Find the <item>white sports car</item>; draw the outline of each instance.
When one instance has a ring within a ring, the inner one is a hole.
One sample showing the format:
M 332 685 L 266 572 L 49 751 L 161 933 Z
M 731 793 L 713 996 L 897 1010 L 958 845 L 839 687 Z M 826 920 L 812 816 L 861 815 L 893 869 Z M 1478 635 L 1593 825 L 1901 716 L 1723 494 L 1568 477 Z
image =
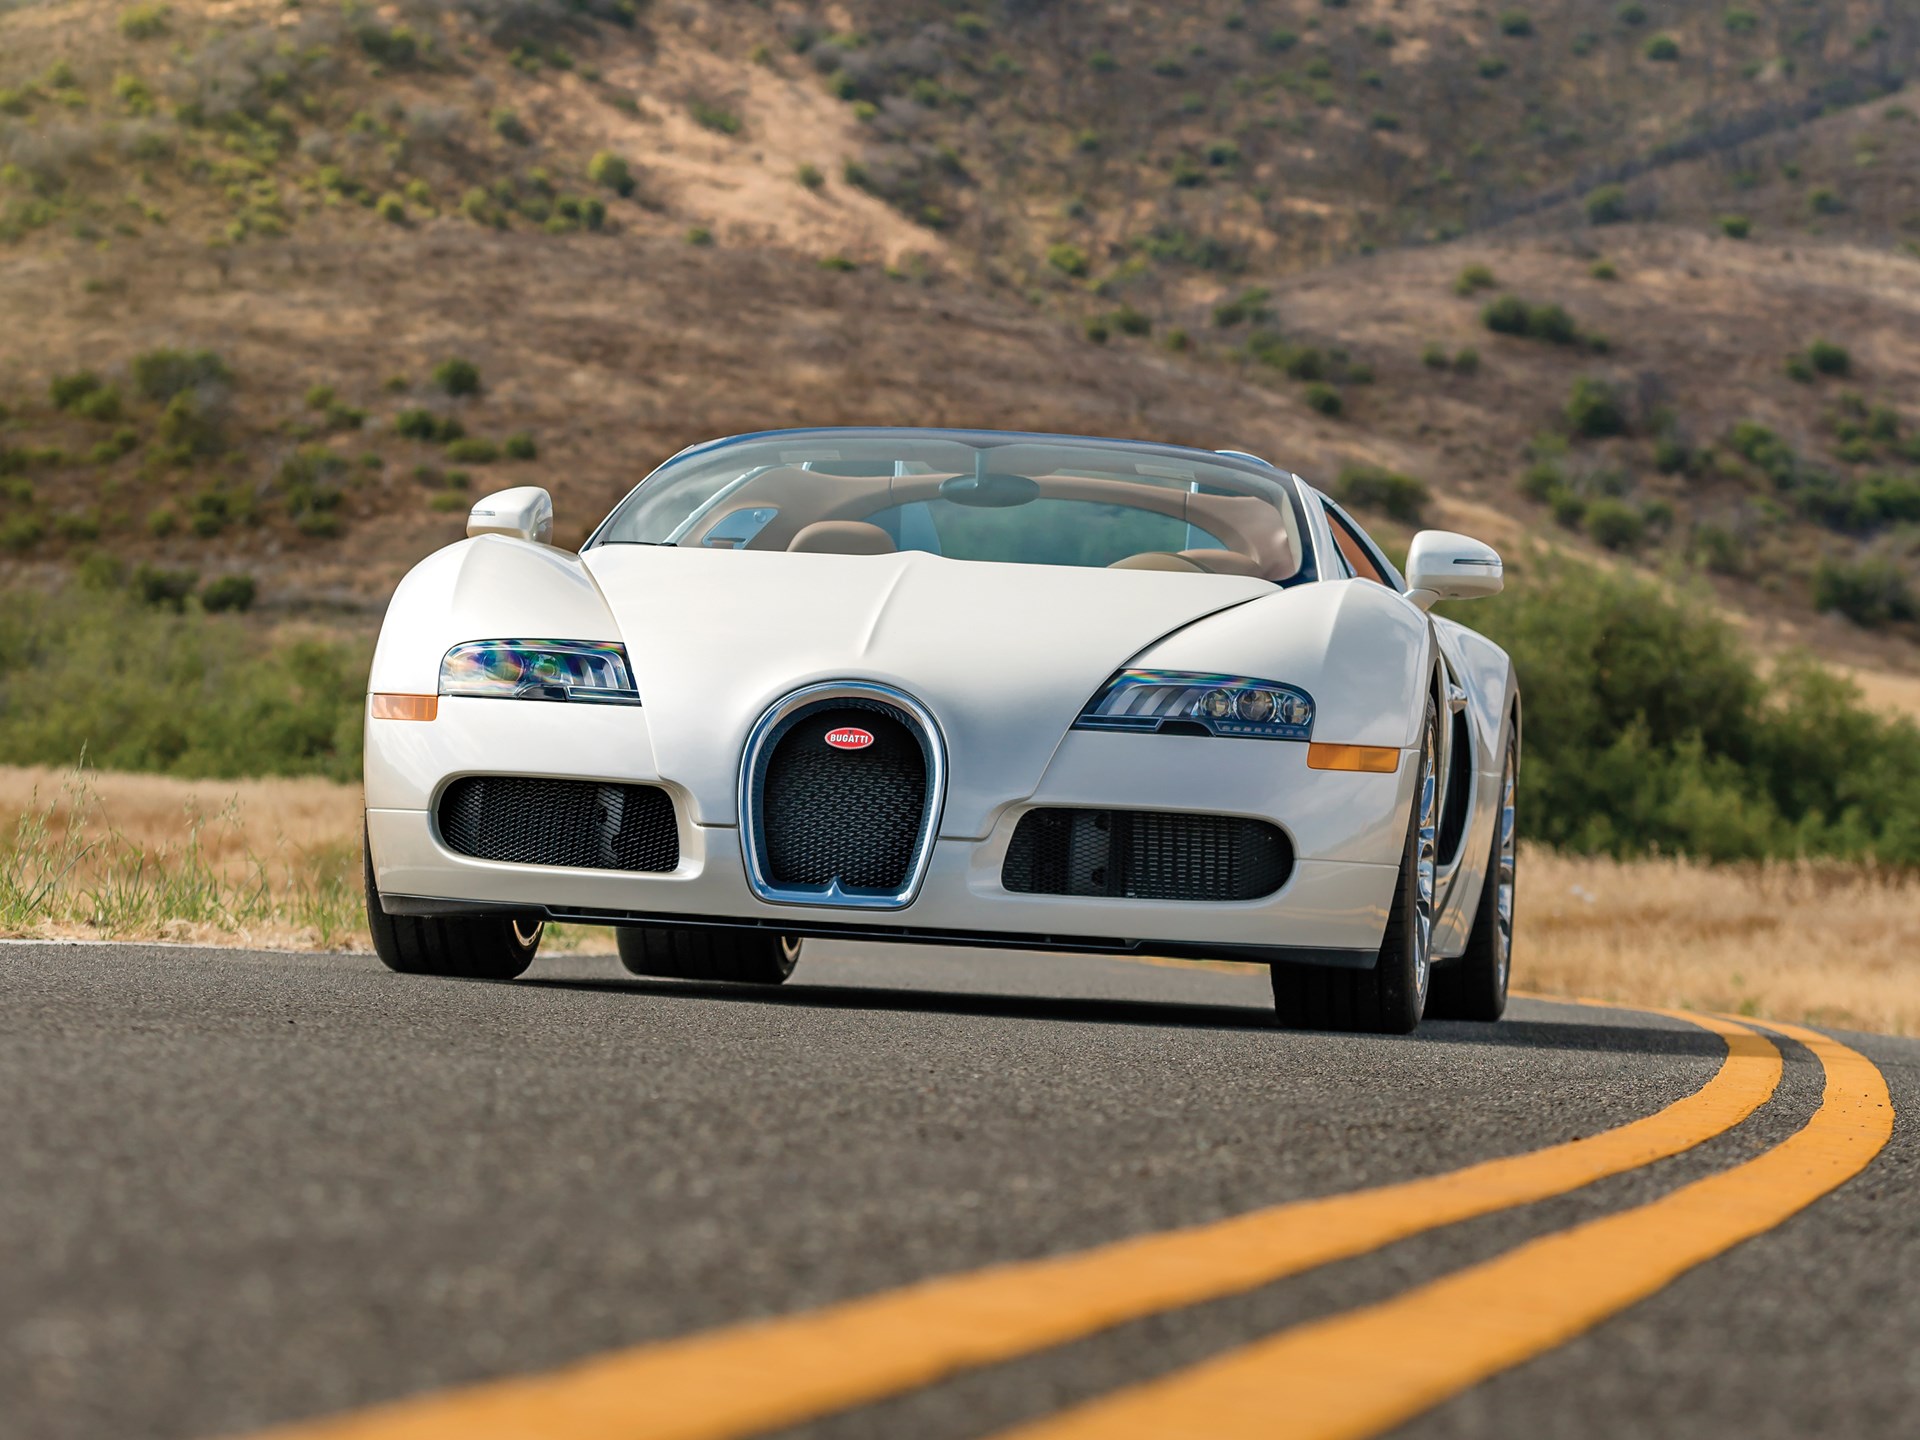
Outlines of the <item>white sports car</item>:
M 529 486 L 479 500 L 463 540 L 424 559 L 397 587 L 372 662 L 365 754 L 367 912 L 378 953 L 396 971 L 504 979 L 526 969 L 549 919 L 617 926 L 624 965 L 640 975 L 779 984 L 809 936 L 1256 961 L 1270 966 L 1279 1018 L 1296 1026 L 1409 1032 L 1425 1013 L 1494 1020 L 1505 1006 L 1514 890 L 1514 801 L 1521 709 L 1508 655 L 1478 634 L 1429 613 L 1434 601 L 1497 593 L 1503 566 L 1488 546 L 1451 532 L 1421 532 L 1402 576 L 1343 509 L 1292 474 L 1245 453 L 1055 435 L 840 427 L 751 434 L 686 449 L 639 483 L 575 554 L 551 547 L 551 499 Z

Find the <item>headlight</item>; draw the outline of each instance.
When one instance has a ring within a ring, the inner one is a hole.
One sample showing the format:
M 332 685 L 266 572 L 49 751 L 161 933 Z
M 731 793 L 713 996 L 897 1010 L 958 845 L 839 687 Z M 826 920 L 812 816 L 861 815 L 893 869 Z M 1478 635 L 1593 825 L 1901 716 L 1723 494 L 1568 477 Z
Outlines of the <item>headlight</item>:
M 1180 672 L 1129 670 L 1121 672 L 1081 713 L 1074 728 L 1151 732 L 1199 729 L 1216 736 L 1308 741 L 1315 709 L 1310 695 L 1296 686 L 1246 677 Z
M 623 646 L 611 643 L 532 640 L 476 641 L 456 646 L 443 658 L 439 683 L 440 695 L 636 704 L 640 703 Z

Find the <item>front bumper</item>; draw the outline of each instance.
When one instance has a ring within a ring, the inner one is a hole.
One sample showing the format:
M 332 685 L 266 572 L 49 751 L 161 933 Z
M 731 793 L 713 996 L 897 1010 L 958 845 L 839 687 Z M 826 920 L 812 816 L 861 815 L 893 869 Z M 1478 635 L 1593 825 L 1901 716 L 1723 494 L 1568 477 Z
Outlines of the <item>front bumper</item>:
M 656 770 L 650 744 L 632 709 L 615 716 L 588 707 L 476 701 L 445 704 L 434 723 L 369 721 L 367 752 L 368 832 L 378 888 L 390 909 L 420 912 L 504 908 L 607 923 L 672 922 L 759 925 L 790 932 L 1077 949 L 1136 949 L 1323 964 L 1369 965 L 1380 943 L 1395 884 L 1410 799 L 1410 765 L 1392 776 L 1309 770 L 1303 744 L 1072 731 L 1062 742 L 1035 791 L 996 810 L 981 835 L 940 835 L 918 894 L 903 908 L 875 912 L 767 902 L 748 883 L 738 825 L 701 822 L 732 813 L 731 796 L 699 795 Z M 1245 902 L 1171 902 L 1012 893 L 1000 883 L 1007 848 L 1021 815 L 1038 806 L 1081 806 L 1253 816 L 1287 830 L 1296 858 L 1290 877 L 1274 895 Z M 500 773 L 661 785 L 672 793 L 680 824 L 680 864 L 668 875 L 528 866 L 479 860 L 448 849 L 437 832 L 432 807 L 444 784 L 463 775 Z

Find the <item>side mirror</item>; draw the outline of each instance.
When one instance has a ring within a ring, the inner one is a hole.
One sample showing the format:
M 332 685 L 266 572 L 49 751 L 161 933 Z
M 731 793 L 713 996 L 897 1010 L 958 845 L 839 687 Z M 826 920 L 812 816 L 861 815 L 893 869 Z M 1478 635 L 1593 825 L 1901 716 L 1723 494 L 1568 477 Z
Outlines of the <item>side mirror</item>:
M 1497 594 L 1503 589 L 1503 564 L 1497 552 L 1480 541 L 1452 532 L 1428 530 L 1417 533 L 1411 544 L 1406 565 L 1407 598 L 1424 611 L 1440 600 L 1477 598 Z
M 543 487 L 521 486 L 494 493 L 477 500 L 469 514 L 466 532 L 468 536 L 499 535 L 514 537 L 545 545 L 551 543 L 553 512 L 551 497 Z

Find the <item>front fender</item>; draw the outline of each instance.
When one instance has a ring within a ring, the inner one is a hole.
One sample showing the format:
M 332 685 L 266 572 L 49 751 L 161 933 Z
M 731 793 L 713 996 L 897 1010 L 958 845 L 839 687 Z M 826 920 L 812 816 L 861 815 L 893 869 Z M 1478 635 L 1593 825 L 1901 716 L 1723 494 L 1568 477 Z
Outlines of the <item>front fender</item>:
M 1375 582 L 1354 580 L 1320 582 L 1282 591 L 1201 620 L 1151 646 L 1131 663 L 1138 668 L 1235 674 L 1299 685 L 1313 697 L 1316 711 L 1312 734 L 1315 741 L 1406 748 L 1417 743 L 1424 697 L 1434 665 L 1432 630 L 1426 615 L 1402 597 Z
M 586 567 L 572 553 L 508 537 L 482 536 L 453 544 L 423 559 L 401 581 L 389 605 L 372 662 L 369 689 L 376 692 L 436 694 L 441 661 L 452 646 L 468 641 L 500 639 L 556 639 L 615 642 L 623 640 L 607 603 Z

